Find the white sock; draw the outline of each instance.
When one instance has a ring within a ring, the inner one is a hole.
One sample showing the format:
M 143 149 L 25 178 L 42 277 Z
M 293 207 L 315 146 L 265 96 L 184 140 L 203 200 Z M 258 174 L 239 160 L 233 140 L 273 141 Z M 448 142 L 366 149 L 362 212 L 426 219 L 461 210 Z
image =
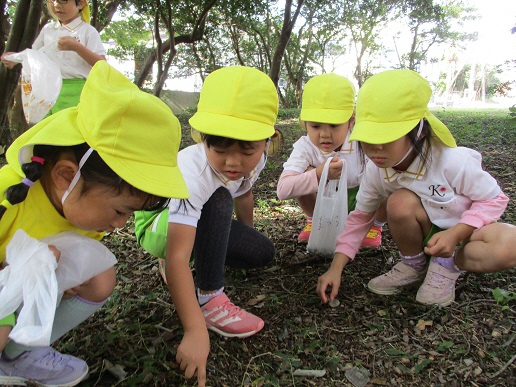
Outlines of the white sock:
M 200 289 L 197 289 L 197 295 L 198 301 L 201 306 L 205 304 L 210 301 L 213 297 L 215 297 L 219 295 L 223 292 L 224 288 L 223 286 L 222 288 L 221 288 L 215 292 L 207 294 L 202 294 L 200 291 Z
M 385 222 L 381 222 L 376 219 L 374 221 L 374 226 L 381 227 L 382 227 L 387 223 Z
M 402 262 L 407 265 L 412 267 L 415 270 L 420 272 L 424 270 L 426 267 L 427 260 L 426 256 L 424 252 L 419 252 L 421 253 L 411 256 L 405 256 L 400 253 L 400 257 Z

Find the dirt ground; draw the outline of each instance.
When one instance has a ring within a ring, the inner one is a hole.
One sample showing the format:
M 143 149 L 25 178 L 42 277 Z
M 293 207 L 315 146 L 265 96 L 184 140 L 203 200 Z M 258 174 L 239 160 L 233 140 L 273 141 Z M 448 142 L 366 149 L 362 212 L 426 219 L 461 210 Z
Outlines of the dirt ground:
M 446 308 L 423 306 L 415 302 L 415 289 L 394 296 L 380 296 L 367 291 L 368 280 L 388 270 L 397 259 L 397 251 L 386 226 L 382 246 L 376 250 L 360 251 L 355 261 L 346 268 L 339 297 L 340 306 L 333 308 L 321 304 L 315 293 L 317 277 L 327 270 L 330 260 L 307 254 L 306 247 L 297 243 L 297 235 L 303 226 L 303 216 L 293 201 L 278 201 L 275 193 L 277 180 L 293 143 L 302 133 L 298 127 L 293 113 L 280 119 L 278 127 L 286 135 L 282 152 L 271 157 L 254 190 L 256 205 L 255 216 L 256 226 L 274 241 L 277 252 L 273 264 L 258 270 L 227 270 L 226 292 L 233 302 L 262 317 L 266 325 L 258 334 L 246 339 L 227 339 L 211 333 L 211 352 L 208 364 L 208 386 L 516 386 L 515 337 L 516 301 L 515 270 L 492 274 L 469 274 L 459 280 L 455 303 Z M 90 366 L 91 374 L 83 386 L 130 386 L 143 385 L 166 386 L 195 385 L 184 379 L 175 362 L 175 350 L 182 336 L 182 328 L 167 290 L 158 274 L 156 260 L 137 246 L 130 225 L 107 237 L 105 241 L 118 257 L 118 285 L 111 299 L 99 312 L 61 340 L 58 349 L 85 359 Z M 474 133 L 460 118 L 455 134 L 461 144 L 483 151 L 485 167 L 497 178 L 507 195 L 516 197 L 514 168 L 515 130 L 500 118 L 478 115 L 471 120 L 483 120 Z M 515 224 L 514 200 L 504 215 L 503 221 Z M 186 137 L 188 133 L 187 117 L 181 117 Z M 488 137 L 481 134 L 494 126 L 496 130 Z

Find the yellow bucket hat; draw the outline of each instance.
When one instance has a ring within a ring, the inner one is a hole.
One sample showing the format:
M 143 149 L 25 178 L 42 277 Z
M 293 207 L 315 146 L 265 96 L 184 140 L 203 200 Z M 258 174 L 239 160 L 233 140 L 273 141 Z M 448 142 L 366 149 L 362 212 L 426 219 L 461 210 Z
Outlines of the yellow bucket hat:
M 384 144 L 397 140 L 408 133 L 424 118 L 428 121 L 431 127 L 432 136 L 437 138 L 449 147 L 456 147 L 456 143 L 448 128 L 428 110 L 427 106 L 432 93 L 431 89 L 427 81 L 420 75 L 412 70 L 404 69 L 390 70 L 377 74 L 366 80 L 358 93 L 356 108 L 356 122 L 349 141 L 354 140 L 374 144 Z
M 355 89 L 353 85 L 347 78 L 333 73 L 319 75 L 312 78 L 307 82 L 304 88 L 302 98 L 302 106 L 300 114 L 300 119 L 304 121 L 333 124 L 341 124 L 347 122 L 351 117 L 354 111 Z
M 254 68 L 243 66 L 231 66 L 216 70 L 207 76 L 201 91 L 197 111 L 189 120 L 191 127 L 202 133 L 246 141 L 257 141 L 269 138 L 275 133 L 274 125 L 277 117 L 278 109 L 278 98 L 275 86 L 269 76 Z
M 188 192 L 177 163 L 177 154 L 181 139 L 180 123 L 167 105 L 156 97 L 142 91 L 127 78 L 104 61 L 99 61 L 93 67 L 85 83 L 78 106 L 62 110 L 35 125 L 16 139 L 6 152 L 7 161 L 22 177 L 21 164 L 30 162 L 34 145 L 45 145 L 68 146 L 86 143 L 97 152 L 107 165 L 125 181 L 140 190 L 154 195 L 171 198 L 188 198 Z

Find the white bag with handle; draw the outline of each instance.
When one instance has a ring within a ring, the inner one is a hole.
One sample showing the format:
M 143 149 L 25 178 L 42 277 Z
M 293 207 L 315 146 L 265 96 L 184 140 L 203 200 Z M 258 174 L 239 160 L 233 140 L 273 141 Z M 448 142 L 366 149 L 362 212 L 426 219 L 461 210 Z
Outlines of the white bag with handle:
M 312 221 L 312 228 L 308 242 L 307 249 L 310 253 L 326 257 L 332 257 L 335 251 L 337 237 L 343 230 L 347 218 L 348 212 L 347 175 L 347 165 L 345 160 L 339 160 L 343 163 L 341 175 L 339 180 L 331 180 L 327 182 L 329 166 L 332 158 L 328 158 L 326 162 L 320 179 Z
M 42 120 L 54 105 L 59 95 L 62 85 L 62 76 L 58 65 L 53 61 L 42 51 L 33 49 L 26 49 L 21 52 L 5 55 L 5 59 L 22 64 L 21 81 L 21 93 L 24 113 L 27 123 L 34 124 Z

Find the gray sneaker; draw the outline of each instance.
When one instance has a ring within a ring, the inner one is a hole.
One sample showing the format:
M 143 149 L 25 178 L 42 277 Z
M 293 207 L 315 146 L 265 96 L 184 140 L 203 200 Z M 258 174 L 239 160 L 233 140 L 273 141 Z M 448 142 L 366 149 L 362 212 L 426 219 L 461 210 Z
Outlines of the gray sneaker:
M 47 347 L 25 352 L 14 360 L 6 360 L 0 356 L 0 385 L 26 385 L 26 382 L 35 382 L 39 385 L 44 387 L 63 386 L 74 386 L 86 378 L 88 371 L 88 366 L 83 360 L 69 355 L 63 355 L 49 347 Z

